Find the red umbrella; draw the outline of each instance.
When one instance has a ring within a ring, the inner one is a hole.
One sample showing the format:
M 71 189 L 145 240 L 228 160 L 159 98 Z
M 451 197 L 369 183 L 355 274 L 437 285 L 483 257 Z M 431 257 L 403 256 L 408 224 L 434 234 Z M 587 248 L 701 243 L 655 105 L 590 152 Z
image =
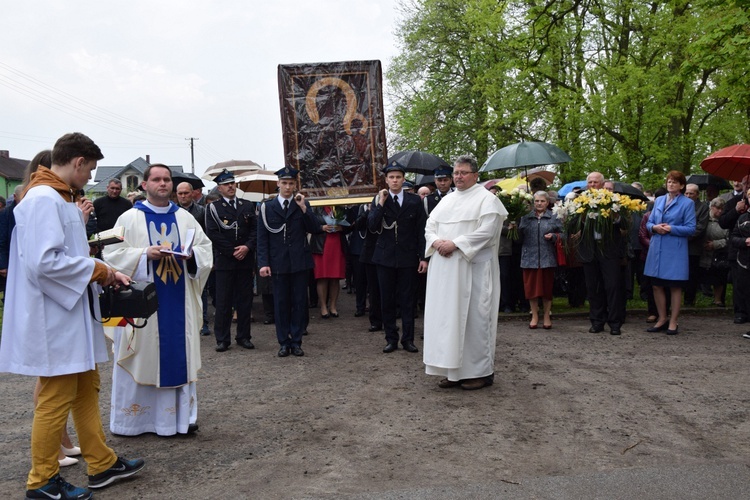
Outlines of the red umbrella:
M 747 175 L 750 174 L 750 145 L 746 144 L 739 144 L 724 148 L 713 153 L 701 162 L 701 168 L 705 171 L 709 173 L 725 179 L 740 181 Z

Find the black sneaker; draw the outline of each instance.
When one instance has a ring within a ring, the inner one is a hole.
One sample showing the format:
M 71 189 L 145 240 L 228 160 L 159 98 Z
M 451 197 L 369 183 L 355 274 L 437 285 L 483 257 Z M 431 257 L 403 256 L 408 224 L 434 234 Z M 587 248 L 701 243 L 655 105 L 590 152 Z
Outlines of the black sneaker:
M 45 486 L 40 488 L 26 491 L 26 499 L 46 499 L 67 500 L 71 499 L 82 500 L 87 500 L 92 498 L 93 494 L 89 489 L 77 487 L 67 482 L 57 473 Z
M 103 472 L 95 475 L 89 475 L 89 488 L 95 489 L 107 486 L 120 479 L 129 477 L 137 473 L 144 467 L 145 463 L 142 459 L 129 460 L 118 457 L 116 462 L 110 468 Z

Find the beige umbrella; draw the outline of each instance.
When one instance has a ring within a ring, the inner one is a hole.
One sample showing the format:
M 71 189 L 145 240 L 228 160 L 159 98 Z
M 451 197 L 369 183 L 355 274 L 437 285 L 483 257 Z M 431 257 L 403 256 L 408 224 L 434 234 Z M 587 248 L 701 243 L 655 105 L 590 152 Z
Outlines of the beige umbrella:
M 273 172 L 264 170 L 258 170 L 253 173 L 241 176 L 236 176 L 235 179 L 240 189 L 248 193 L 250 192 L 264 194 L 272 194 L 276 192 L 278 178 Z
M 229 161 L 221 162 L 209 167 L 201 177 L 203 179 L 211 181 L 225 169 L 233 173 L 237 177 L 251 174 L 251 173 L 259 171 L 262 167 L 258 164 L 250 160 L 231 160 Z

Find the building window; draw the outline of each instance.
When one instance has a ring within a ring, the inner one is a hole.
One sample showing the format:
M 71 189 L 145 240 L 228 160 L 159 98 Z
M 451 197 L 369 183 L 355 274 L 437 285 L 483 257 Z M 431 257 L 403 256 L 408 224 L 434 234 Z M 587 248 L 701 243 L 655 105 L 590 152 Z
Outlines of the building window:
M 140 186 L 140 181 L 138 176 L 134 175 L 131 175 L 126 178 L 126 185 L 127 189 L 125 195 L 128 191 L 129 192 L 137 191 L 139 184 Z

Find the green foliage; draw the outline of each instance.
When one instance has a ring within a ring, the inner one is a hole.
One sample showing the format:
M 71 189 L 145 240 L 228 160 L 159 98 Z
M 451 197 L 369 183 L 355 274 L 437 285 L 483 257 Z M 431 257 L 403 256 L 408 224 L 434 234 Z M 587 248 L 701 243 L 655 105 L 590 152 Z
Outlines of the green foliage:
M 750 141 L 750 88 L 746 85 L 750 62 L 750 16 L 746 1 L 680 0 L 643 2 L 636 0 L 549 0 L 545 2 L 505 0 L 403 0 L 402 5 L 404 16 L 400 30 L 401 51 L 387 75 L 394 104 L 393 129 L 397 135 L 390 149 L 420 148 L 449 158 L 470 151 L 481 163 L 496 149 L 521 140 L 541 140 L 556 143 L 575 160 L 558 168 L 561 183 L 584 178 L 587 173 L 596 169 L 608 177 L 630 181 L 639 180 L 651 187 L 662 183 L 665 173 L 673 168 L 688 173 L 699 171 L 698 163 L 713 150 L 735 143 Z

